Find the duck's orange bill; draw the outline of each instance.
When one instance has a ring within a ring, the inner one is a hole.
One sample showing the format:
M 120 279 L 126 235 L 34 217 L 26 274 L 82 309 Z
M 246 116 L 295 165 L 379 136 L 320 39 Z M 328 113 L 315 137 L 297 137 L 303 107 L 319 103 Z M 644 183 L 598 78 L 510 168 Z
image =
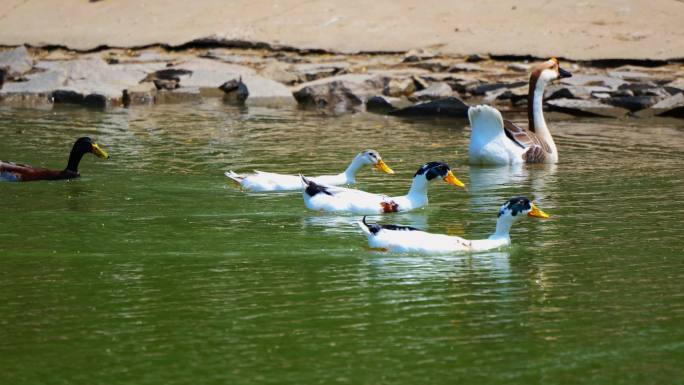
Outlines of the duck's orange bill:
M 109 158 L 108 154 L 102 149 L 100 148 L 98 144 L 94 143 L 92 145 L 92 153 L 98 157 L 100 158 L 107 159 Z
M 544 212 L 537 207 L 534 203 L 531 203 L 531 207 L 532 209 L 528 214 L 528 216 L 533 217 L 545 219 L 549 218 L 549 215 Z
M 454 175 L 451 171 L 448 171 L 447 175 L 443 178 L 445 182 L 446 182 L 455 186 L 465 188 L 465 184 L 458 179 Z
M 393 174 L 395 173 L 390 167 L 386 165 L 382 159 L 380 159 L 375 165 L 374 167 L 388 174 Z

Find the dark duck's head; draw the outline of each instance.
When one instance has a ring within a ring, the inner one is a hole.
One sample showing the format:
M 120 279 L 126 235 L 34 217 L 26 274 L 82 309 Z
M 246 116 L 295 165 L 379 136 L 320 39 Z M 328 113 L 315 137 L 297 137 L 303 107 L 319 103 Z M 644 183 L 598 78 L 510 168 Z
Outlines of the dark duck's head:
M 78 166 L 83 155 L 87 153 L 92 153 L 96 156 L 103 159 L 109 159 L 108 155 L 97 143 L 93 142 L 91 138 L 87 137 L 82 137 L 77 139 L 72 148 L 67 166 L 65 171 L 69 172 L 78 173 Z
M 428 162 L 419 168 L 414 175 L 414 180 L 424 178 L 428 183 L 436 178 L 441 178 L 447 183 L 451 184 L 458 187 L 465 187 L 465 184 L 455 177 L 447 163 L 442 162 Z

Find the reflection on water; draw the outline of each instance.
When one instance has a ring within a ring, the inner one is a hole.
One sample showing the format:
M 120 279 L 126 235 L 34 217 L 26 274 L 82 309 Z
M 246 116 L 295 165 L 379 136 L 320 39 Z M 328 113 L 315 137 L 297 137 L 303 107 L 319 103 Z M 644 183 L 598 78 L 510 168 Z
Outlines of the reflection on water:
M 673 383 L 680 380 L 684 314 L 684 264 L 681 238 L 684 201 L 684 130 L 678 120 L 554 120 L 553 133 L 560 152 L 559 165 L 491 168 L 467 166 L 468 129 L 463 121 L 439 120 L 410 121 L 365 114 L 325 117 L 299 110 L 237 109 L 212 101 L 196 105 L 92 111 L 80 109 L 29 110 L 0 108 L 0 159 L 63 168 L 75 136 L 94 136 L 111 155 L 109 162 L 86 156 L 81 165 L 82 179 L 69 182 L 1 184 L 0 251 L 0 383 L 27 384 L 51 382 L 159 384 L 174 383 L 495 383 L 574 382 L 580 375 L 597 383 L 626 382 L 615 379 L 634 378 L 634 382 Z M 229 169 L 319 174 L 340 172 L 354 155 L 365 148 L 376 148 L 398 174 L 390 176 L 365 168 L 358 174 L 358 189 L 392 195 L 404 195 L 417 168 L 426 161 L 447 161 L 468 187 L 467 192 L 439 182 L 430 185 L 428 207 L 409 213 L 369 217 L 370 221 L 401 224 L 471 239 L 485 238 L 494 230 L 498 208 L 510 197 L 522 195 L 532 198 L 552 217 L 548 220 L 522 220 L 511 229 L 512 248 L 488 253 L 431 257 L 372 252 L 356 224 L 359 216 L 322 214 L 305 209 L 300 192 L 256 194 L 238 191 L 222 174 Z

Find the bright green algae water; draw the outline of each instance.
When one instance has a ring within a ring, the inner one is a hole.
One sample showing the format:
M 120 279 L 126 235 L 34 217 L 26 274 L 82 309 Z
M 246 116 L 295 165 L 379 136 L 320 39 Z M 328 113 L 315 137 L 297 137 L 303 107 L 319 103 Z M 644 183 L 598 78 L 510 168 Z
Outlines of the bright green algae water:
M 81 109 L 30 110 L 0 109 L 0 159 L 63 168 L 75 137 L 92 135 L 112 156 L 107 162 L 86 154 L 80 168 L 82 179 L 68 182 L 0 183 L 0 384 L 371 384 L 536 383 L 671 384 L 684 382 L 684 170 L 684 125 L 681 120 L 563 120 L 548 116 L 562 159 L 556 167 L 484 168 L 466 165 L 469 130 L 463 121 L 407 121 L 366 114 L 326 117 L 311 112 L 231 108 L 212 103 L 98 112 Z M 431 184 L 429 207 L 412 213 L 369 218 L 473 238 L 484 238 L 493 230 L 498 207 L 511 196 L 526 195 L 552 216 L 550 220 L 523 219 L 512 228 L 513 248 L 474 255 L 419 256 L 372 252 L 355 222 L 359 218 L 306 211 L 299 193 L 247 194 L 235 189 L 222 174 L 225 170 L 248 171 L 253 169 L 308 174 L 342 171 L 355 154 L 366 148 L 375 148 L 398 174 L 390 176 L 367 169 L 359 173 L 359 188 L 396 195 L 404 194 L 416 169 L 425 161 L 447 161 L 469 191 L 438 182 Z

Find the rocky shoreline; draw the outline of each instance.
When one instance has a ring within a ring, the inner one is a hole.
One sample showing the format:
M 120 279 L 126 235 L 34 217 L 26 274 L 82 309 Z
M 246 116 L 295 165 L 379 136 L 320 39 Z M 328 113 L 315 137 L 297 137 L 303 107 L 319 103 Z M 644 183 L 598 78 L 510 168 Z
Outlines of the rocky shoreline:
M 482 103 L 491 104 L 504 111 L 524 110 L 526 104 L 528 72 L 531 64 L 542 59 L 498 58 L 483 56 L 450 57 L 423 50 L 397 54 L 337 54 L 212 47 L 192 47 L 181 50 L 169 50 L 159 47 L 140 49 L 107 49 L 84 53 L 61 49 L 28 48 L 20 46 L 0 50 L 0 106 L 47 107 L 57 104 L 73 104 L 102 109 L 121 106 L 128 107 L 169 103 L 195 102 L 210 97 L 221 97 L 226 103 L 279 108 L 308 108 L 334 114 L 364 111 L 401 116 L 426 116 L 467 117 L 467 105 Z M 684 119 L 684 66 L 677 62 L 635 64 L 571 62 L 562 60 L 562 65 L 575 75 L 547 88 L 544 101 L 548 109 L 579 116 L 628 117 L 672 116 Z

